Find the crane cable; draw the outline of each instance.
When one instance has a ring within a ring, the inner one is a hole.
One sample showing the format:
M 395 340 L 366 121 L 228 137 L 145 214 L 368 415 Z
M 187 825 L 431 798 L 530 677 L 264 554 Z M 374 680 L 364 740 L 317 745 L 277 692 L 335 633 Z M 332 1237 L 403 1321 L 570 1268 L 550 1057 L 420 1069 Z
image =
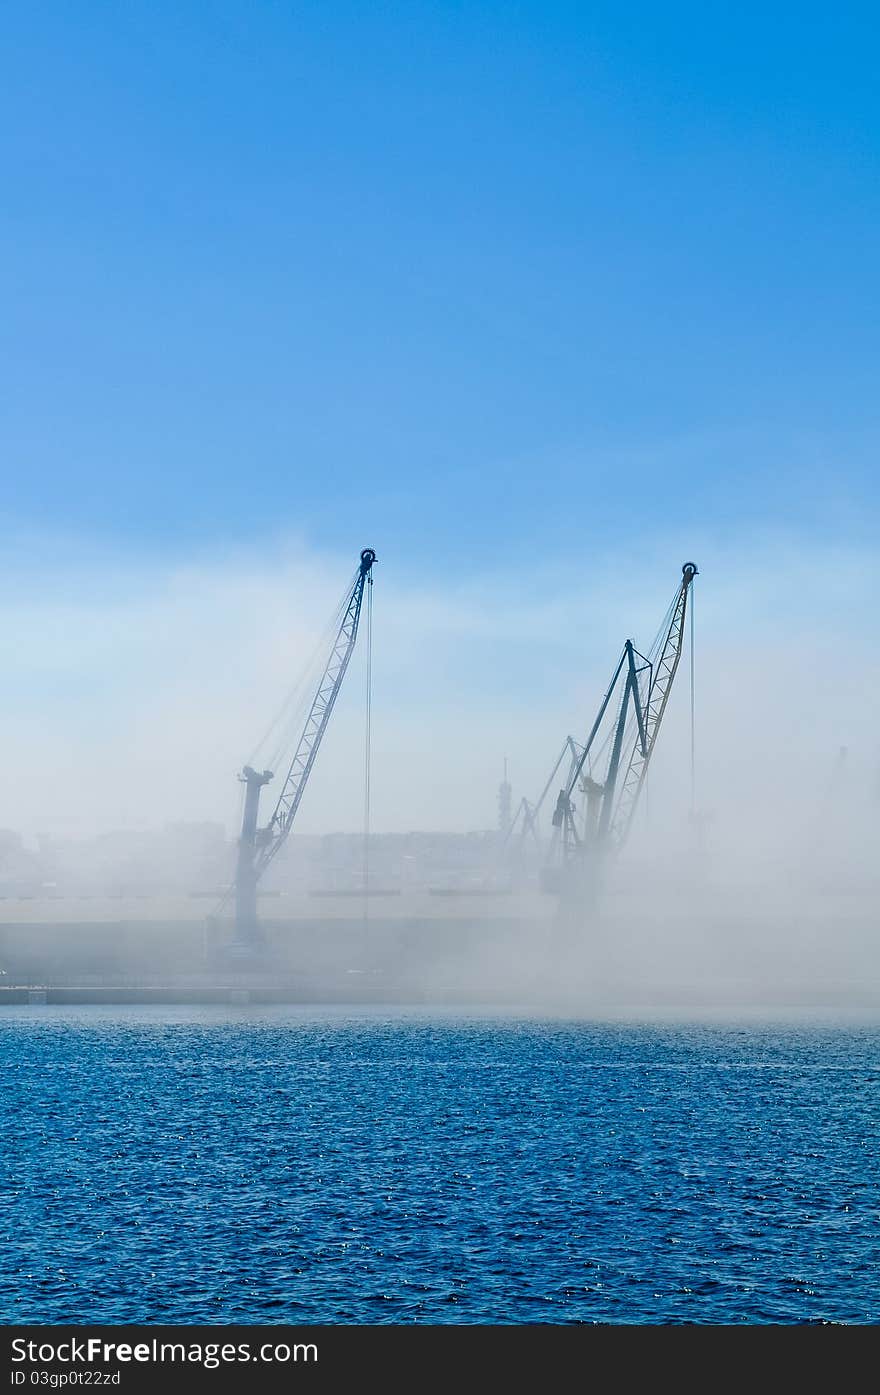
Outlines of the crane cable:
M 288 748 L 293 744 L 305 714 L 305 710 L 318 675 L 318 667 L 323 661 L 332 639 L 338 630 L 350 601 L 357 574 L 355 573 L 332 614 L 315 642 L 313 649 L 294 684 L 289 691 L 246 763 L 255 766 L 261 753 L 266 753 L 271 737 L 276 736 L 274 748 L 268 752 L 269 758 L 265 763 L 274 771 L 278 769 Z
M 364 766 L 364 818 L 363 841 L 363 912 L 364 928 L 366 931 L 369 915 L 369 850 L 371 807 L 371 719 L 372 697 L 372 623 L 373 589 L 372 576 L 367 577 L 366 654 L 366 688 Z
M 695 817 L 695 680 L 694 657 L 694 585 L 692 580 L 690 586 L 690 631 L 689 636 L 690 680 L 690 813 L 692 822 Z

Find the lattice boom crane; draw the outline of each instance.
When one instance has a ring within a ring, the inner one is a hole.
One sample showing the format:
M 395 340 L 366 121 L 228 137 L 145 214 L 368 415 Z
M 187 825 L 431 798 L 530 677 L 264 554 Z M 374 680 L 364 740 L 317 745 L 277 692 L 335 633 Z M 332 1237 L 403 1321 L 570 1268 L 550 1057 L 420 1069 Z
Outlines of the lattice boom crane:
M 236 940 L 243 945 L 254 944 L 259 938 L 257 911 L 257 886 L 260 878 L 287 838 L 294 821 L 356 642 L 365 586 L 372 583 L 371 570 L 377 554 L 368 548 L 361 551 L 359 567 L 330 653 L 269 823 L 262 829 L 258 828 L 260 790 L 273 779 L 273 771 L 258 771 L 249 766 L 243 768 L 240 778 L 246 785 L 245 800 L 235 882 L 235 908 Z
M 545 869 L 544 884 L 548 889 L 570 891 L 580 882 L 572 876 L 573 867 L 601 848 L 621 849 L 629 834 L 682 653 L 689 591 L 698 567 L 689 561 L 682 568 L 682 578 L 662 628 L 659 645 L 651 656 L 645 657 L 627 640 L 587 740 L 564 788 L 560 789 L 553 818 L 554 827 L 559 830 L 562 867 Z M 582 774 L 609 706 L 622 685 L 617 716 L 610 737 L 610 752 L 602 781 L 593 778 L 597 772 L 588 765 L 588 775 Z M 587 814 L 582 835 L 577 828 L 574 799 L 577 789 L 587 793 Z

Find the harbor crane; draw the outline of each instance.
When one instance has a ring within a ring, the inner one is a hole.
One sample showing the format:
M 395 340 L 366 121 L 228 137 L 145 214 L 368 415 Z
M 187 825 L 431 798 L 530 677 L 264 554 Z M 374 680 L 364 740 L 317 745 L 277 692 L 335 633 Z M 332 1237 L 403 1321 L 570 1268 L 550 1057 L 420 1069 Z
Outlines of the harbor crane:
M 642 654 L 627 640 L 588 736 L 559 794 L 553 816 L 555 863 L 545 866 L 541 882 L 546 890 L 558 891 L 570 906 L 595 896 L 598 868 L 608 855 L 619 852 L 627 840 L 657 741 L 683 648 L 689 590 L 698 569 L 691 561 L 682 566 L 682 578 L 648 656 Z M 616 694 L 620 694 L 617 715 L 609 731 L 605 718 Z M 578 821 L 576 803 L 578 792 L 586 796 L 583 817 Z M 599 746 L 594 745 L 601 728 L 606 733 Z
M 355 646 L 365 587 L 372 584 L 372 567 L 377 558 L 374 549 L 361 550 L 359 564 L 336 635 L 271 817 L 264 828 L 258 827 L 261 790 L 275 777 L 271 770 L 259 771 L 246 764 L 238 777 L 245 785 L 244 808 L 234 888 L 235 900 L 235 946 L 254 949 L 261 942 L 261 934 L 257 914 L 257 889 L 259 880 L 288 837 L 299 807 Z

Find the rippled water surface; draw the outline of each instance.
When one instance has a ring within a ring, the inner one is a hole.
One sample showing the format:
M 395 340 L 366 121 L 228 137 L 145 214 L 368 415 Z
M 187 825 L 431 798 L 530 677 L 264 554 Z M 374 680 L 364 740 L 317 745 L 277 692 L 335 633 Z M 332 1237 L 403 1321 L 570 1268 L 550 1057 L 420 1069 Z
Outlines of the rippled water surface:
M 302 1010 L 30 1008 L 0 1012 L 3 1107 L 1 1320 L 5 1322 L 504 1323 L 545 1322 L 877 1322 L 880 1318 L 880 1032 L 876 1027 L 591 1025 L 469 1016 Z

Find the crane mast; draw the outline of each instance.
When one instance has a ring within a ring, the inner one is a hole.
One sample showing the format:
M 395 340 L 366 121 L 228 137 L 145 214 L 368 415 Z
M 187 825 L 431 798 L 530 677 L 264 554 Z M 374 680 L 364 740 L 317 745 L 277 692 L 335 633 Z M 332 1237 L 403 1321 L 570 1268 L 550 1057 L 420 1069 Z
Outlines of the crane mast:
M 257 913 L 257 886 L 260 878 L 287 838 L 295 818 L 355 645 L 365 586 L 372 583 L 371 570 L 377 554 L 370 548 L 361 551 L 359 567 L 330 653 L 270 820 L 264 828 L 258 828 L 258 813 L 261 788 L 272 780 L 274 772 L 244 766 L 240 778 L 246 785 L 244 812 L 238 854 L 235 888 L 236 942 L 251 946 L 260 940 Z
M 575 865 L 582 869 L 596 847 L 605 841 L 613 803 L 630 706 L 634 707 L 640 740 L 644 741 L 644 722 L 640 694 L 640 675 L 651 665 L 636 650 L 631 640 L 627 640 L 586 741 L 577 760 L 572 765 L 566 785 L 560 789 L 553 815 L 555 838 L 551 853 L 558 849 L 562 864 L 555 868 L 549 864 L 542 880 L 547 890 L 571 891 Z M 583 772 L 607 712 L 622 679 L 622 692 L 613 731 L 613 742 L 604 779 L 601 783 Z M 578 830 L 574 797 L 577 788 L 586 795 L 587 804 L 582 833 Z

